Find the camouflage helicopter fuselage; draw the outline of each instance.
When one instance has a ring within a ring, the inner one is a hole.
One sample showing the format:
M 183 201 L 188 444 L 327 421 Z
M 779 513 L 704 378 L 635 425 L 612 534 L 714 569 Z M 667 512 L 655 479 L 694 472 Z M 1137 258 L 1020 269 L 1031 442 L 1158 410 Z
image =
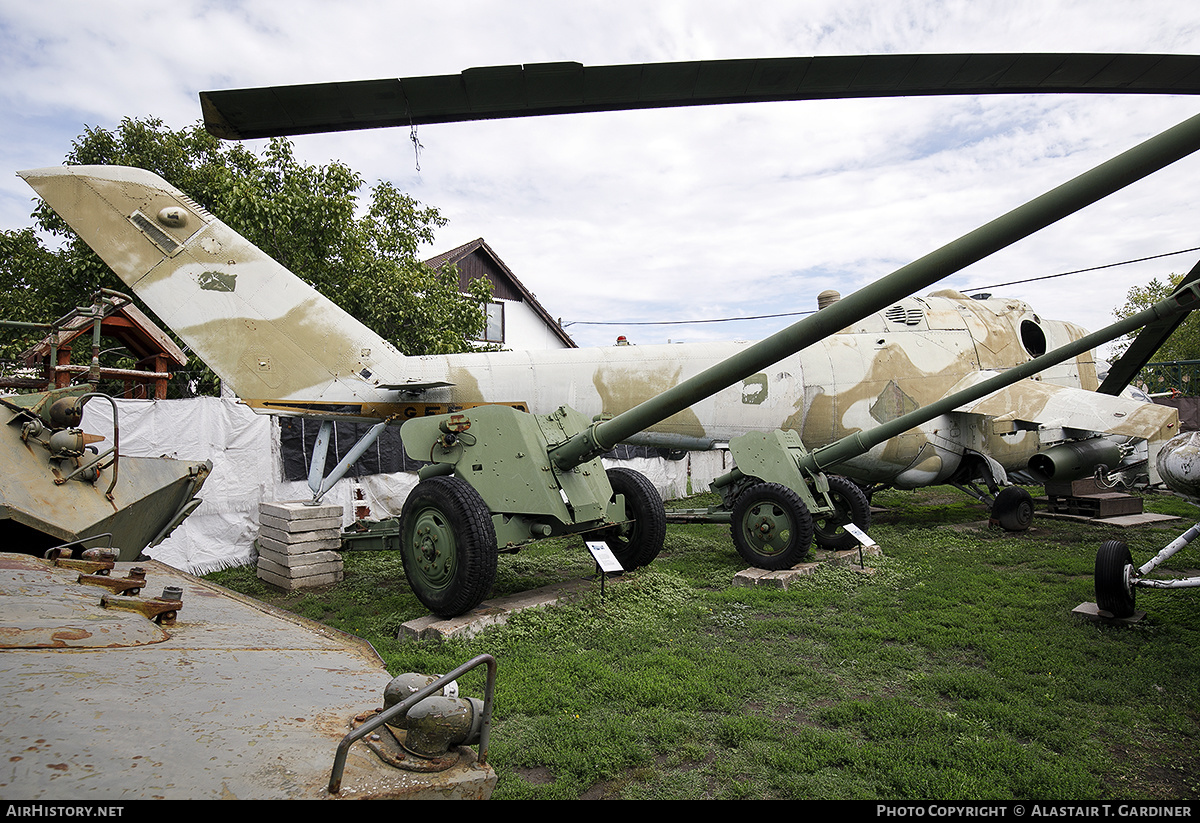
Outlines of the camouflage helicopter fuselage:
M 637 443 L 685 449 L 709 449 L 747 431 L 795 430 L 810 450 L 834 442 L 851 433 L 869 429 L 940 399 L 985 371 L 1006 369 L 1085 334 L 1074 324 L 1042 319 L 1024 302 L 999 299 L 974 300 L 951 290 L 906 299 L 731 387 L 702 400 L 630 439 Z M 455 386 L 430 392 L 448 404 L 518 399 L 535 412 L 548 412 L 565 403 L 588 415 L 622 412 L 747 347 L 747 342 L 628 346 L 554 352 L 507 352 L 447 357 L 442 378 Z M 1006 468 L 1020 469 L 1044 446 L 1037 431 L 1017 430 L 1000 436 L 981 413 L 965 413 L 941 416 L 837 468 L 860 481 L 910 487 L 946 481 L 959 467 L 964 452 L 987 454 Z M 1094 359 L 1091 355 L 1073 359 L 1040 375 L 1043 383 L 1093 392 L 1098 384 Z M 1049 396 L 1020 391 L 1007 398 L 1022 419 L 1040 420 Z M 1156 421 L 1171 417 L 1150 408 Z

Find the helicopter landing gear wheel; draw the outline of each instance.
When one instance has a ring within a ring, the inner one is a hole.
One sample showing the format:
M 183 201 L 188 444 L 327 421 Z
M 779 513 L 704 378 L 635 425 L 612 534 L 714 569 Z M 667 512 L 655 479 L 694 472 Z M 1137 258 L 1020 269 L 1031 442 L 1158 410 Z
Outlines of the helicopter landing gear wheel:
M 488 595 L 494 583 L 497 569 L 497 546 L 494 528 L 489 510 L 476 490 L 460 478 L 444 476 L 422 480 L 411 492 L 403 507 L 401 522 L 401 550 L 405 574 L 415 595 L 434 614 L 441 617 L 458 616 L 474 608 Z
M 604 530 L 597 534 L 606 542 L 625 570 L 632 570 L 649 564 L 657 557 L 665 541 L 666 522 L 664 505 L 654 486 L 643 474 L 627 468 L 617 467 L 606 470 L 606 474 L 612 489 L 614 502 L 617 495 L 624 495 L 626 514 L 630 521 Z
M 999 524 L 1005 531 L 1018 532 L 1027 530 L 1032 522 L 1034 510 L 1032 498 L 1026 490 L 1019 487 L 1011 486 L 1003 489 L 997 494 L 991 509 L 991 520 Z
M 1094 583 L 1097 606 L 1102 610 L 1116 617 L 1128 617 L 1133 615 L 1135 606 L 1135 591 L 1130 580 L 1134 571 L 1132 558 L 1127 546 L 1123 541 L 1109 540 L 1102 544 L 1096 556 L 1094 576 Z
M 749 488 L 738 496 L 732 511 L 732 537 L 737 550 L 745 561 L 755 567 L 770 570 L 788 569 L 797 564 L 808 552 L 813 539 L 813 518 L 798 494 L 785 486 L 774 483 L 760 483 Z
M 814 515 L 814 539 L 818 546 L 824 549 L 839 551 L 850 549 L 858 545 L 858 539 L 843 527 L 847 524 L 853 523 L 865 532 L 870 526 L 870 506 L 866 493 L 856 484 L 843 476 L 828 476 L 829 488 L 829 496 L 835 508 L 835 512 Z

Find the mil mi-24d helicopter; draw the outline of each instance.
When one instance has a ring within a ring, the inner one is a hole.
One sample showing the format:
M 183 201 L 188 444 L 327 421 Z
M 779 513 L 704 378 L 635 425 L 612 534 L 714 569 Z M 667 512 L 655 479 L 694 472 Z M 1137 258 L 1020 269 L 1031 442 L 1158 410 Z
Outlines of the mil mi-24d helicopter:
M 405 422 L 402 434 L 409 455 L 431 462 L 405 506 L 401 539 L 406 573 L 423 602 L 439 615 L 461 614 L 483 600 L 495 575 L 495 554 L 545 536 L 594 532 L 608 540 L 627 569 L 655 557 L 663 541 L 662 504 L 644 477 L 625 469 L 603 470 L 597 457 L 620 441 L 701 449 L 729 442 L 739 468 L 717 480 L 739 550 L 748 561 L 767 568 L 786 567 L 803 555 L 814 537 L 827 545 L 844 544 L 842 525 L 867 519 L 863 485 L 984 484 L 994 496 L 993 515 L 1009 529 L 1027 528 L 1033 504 L 1012 479 L 1088 474 L 1099 464 L 1111 472 L 1154 477 L 1152 453 L 1178 430 L 1176 411 L 1118 394 L 1191 306 L 1193 272 L 1172 303 L 1098 335 L 1041 317 L 1019 300 L 973 300 L 950 290 L 919 298 L 908 295 L 1200 148 L 1200 118 L 1192 118 L 759 343 L 699 344 L 406 357 L 174 188 L 146 171 L 116 167 L 60 167 L 20 174 L 166 323 L 252 408 L 266 413 L 376 421 L 362 448 L 389 422 Z M 568 64 L 467 70 L 462 75 L 203 93 L 201 99 L 210 131 L 231 138 L 628 108 L 841 97 L 1049 92 L 1199 93 L 1200 57 L 1144 55 L 890 55 L 591 67 Z M 1094 346 L 1145 325 L 1144 332 L 1102 383 L 1097 379 Z M 357 448 L 323 478 L 328 428 L 322 427 L 309 480 L 317 497 L 357 458 Z

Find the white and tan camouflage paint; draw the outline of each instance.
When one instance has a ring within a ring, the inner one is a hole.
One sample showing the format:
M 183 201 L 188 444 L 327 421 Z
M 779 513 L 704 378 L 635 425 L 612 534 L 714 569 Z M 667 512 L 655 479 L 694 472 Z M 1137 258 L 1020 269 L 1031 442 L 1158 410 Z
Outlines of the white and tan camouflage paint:
M 258 411 L 393 420 L 487 402 L 517 403 L 539 414 L 567 404 L 586 415 L 619 413 L 723 360 L 750 343 L 706 343 L 407 357 L 156 175 L 144 170 L 110 166 L 68 166 L 22 172 L 22 176 L 122 279 L 243 401 Z M 1023 302 L 1004 299 L 975 300 L 950 290 L 906 298 L 753 377 L 704 399 L 633 438 L 633 442 L 681 448 L 708 448 L 750 430 L 795 429 L 811 449 L 896 417 L 1082 335 L 1080 327 L 1039 317 Z M 839 467 L 857 480 L 910 487 L 946 481 L 969 450 L 989 456 L 1008 471 L 1024 469 L 1030 456 L 1062 439 L 1109 434 L 1163 443 L 1179 429 L 1175 410 L 1135 400 L 1098 395 L 1094 354 L 1076 358 L 908 432 Z

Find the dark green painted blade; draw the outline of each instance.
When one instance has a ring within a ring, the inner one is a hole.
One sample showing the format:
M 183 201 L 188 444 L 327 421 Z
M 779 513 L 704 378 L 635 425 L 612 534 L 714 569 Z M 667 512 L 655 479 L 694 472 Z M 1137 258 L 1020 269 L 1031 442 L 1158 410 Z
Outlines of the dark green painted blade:
M 224 139 L 244 139 L 373 128 L 601 111 L 739 103 L 865 97 L 1047 93 L 1200 94 L 1200 56 L 1132 54 L 1011 54 L 927 54 L 770 58 L 585 67 L 572 62 L 474 68 L 452 75 L 211 91 L 199 94 L 207 130 Z

